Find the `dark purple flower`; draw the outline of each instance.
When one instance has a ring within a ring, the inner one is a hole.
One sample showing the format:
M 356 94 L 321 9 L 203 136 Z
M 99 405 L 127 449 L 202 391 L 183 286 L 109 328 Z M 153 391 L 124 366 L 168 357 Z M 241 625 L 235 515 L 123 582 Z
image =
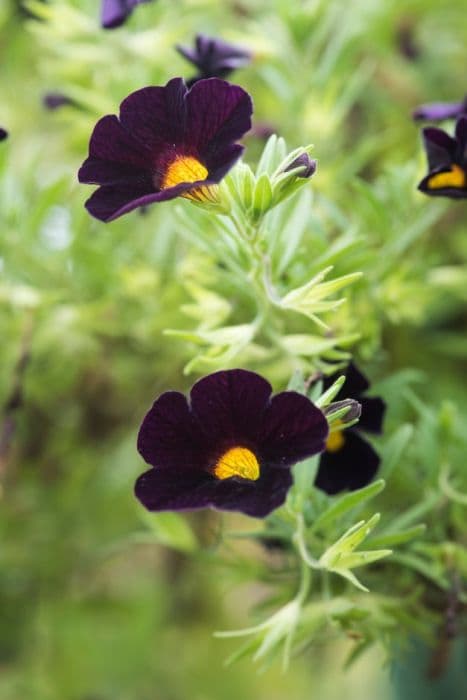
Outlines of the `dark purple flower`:
M 423 129 L 424 144 L 427 156 L 429 172 L 418 185 L 418 189 L 430 196 L 444 196 L 452 198 L 467 198 L 467 115 L 457 120 L 454 138 L 439 128 L 431 127 Z
M 303 153 L 296 158 L 286 169 L 285 167 L 285 172 L 293 170 L 299 167 L 303 169 L 297 173 L 296 172 L 296 176 L 302 178 L 309 178 L 316 172 L 317 166 L 317 160 L 311 159 L 307 153 Z
M 196 36 L 194 49 L 177 45 L 176 48 L 178 52 L 198 69 L 198 72 L 191 80 L 187 81 L 187 85 L 191 86 L 201 79 L 213 77 L 225 78 L 236 69 L 246 66 L 251 61 L 251 53 L 246 50 L 218 39 L 206 36 L 201 34 Z
M 418 107 L 414 110 L 412 115 L 414 120 L 440 121 L 451 119 L 456 119 L 463 115 L 467 115 L 467 95 L 463 101 L 450 103 L 440 102 L 424 104 Z
M 61 93 L 57 92 L 51 92 L 45 94 L 42 99 L 43 106 L 50 111 L 54 111 L 64 106 L 72 105 L 74 104 L 72 99 Z
M 344 430 L 338 430 L 330 433 L 326 445 L 326 449 L 321 456 L 315 482 L 315 486 L 331 495 L 347 489 L 354 490 L 361 488 L 369 483 L 375 475 L 379 465 L 380 459 L 374 449 L 360 433 L 364 431 L 375 434 L 381 434 L 385 408 L 385 402 L 379 397 L 367 397 L 363 396 L 369 387 L 369 382 L 353 363 L 350 363 L 346 371 L 346 381 L 336 397 L 337 401 L 350 398 L 357 402 L 361 405 L 361 413 L 359 422 L 353 426 Z M 329 388 L 340 373 L 325 380 L 325 389 Z M 345 416 L 348 421 L 352 416 Z
M 0 141 L 6 140 L 8 137 L 8 132 L 4 129 L 0 127 Z
M 138 450 L 152 468 L 138 478 L 135 489 L 136 496 L 149 511 L 191 510 L 209 507 L 237 511 L 256 517 L 264 517 L 284 503 L 287 493 L 293 482 L 290 466 L 323 450 L 328 433 L 328 425 L 323 413 L 306 397 L 293 391 L 286 391 L 271 397 L 272 389 L 269 383 L 256 373 L 240 369 L 216 372 L 201 379 L 191 388 L 190 401 L 180 392 L 169 391 L 159 397 L 143 421 L 138 438 Z
M 121 103 L 119 116 L 107 115 L 96 124 L 89 144 L 89 156 L 80 169 L 78 176 L 80 182 L 101 185 L 86 203 L 87 210 L 95 217 L 103 221 L 110 221 L 138 207 L 180 196 L 203 201 L 215 200 L 215 185 L 223 178 L 243 152 L 243 147 L 236 143 L 251 126 L 252 101 L 248 94 L 241 88 L 216 78 L 200 81 L 189 91 L 181 78 L 175 78 L 163 87 L 147 87 L 132 93 Z
M 113 29 L 122 25 L 131 14 L 137 5 L 151 1 L 149 0 L 102 0 L 101 13 L 101 24 L 104 29 Z

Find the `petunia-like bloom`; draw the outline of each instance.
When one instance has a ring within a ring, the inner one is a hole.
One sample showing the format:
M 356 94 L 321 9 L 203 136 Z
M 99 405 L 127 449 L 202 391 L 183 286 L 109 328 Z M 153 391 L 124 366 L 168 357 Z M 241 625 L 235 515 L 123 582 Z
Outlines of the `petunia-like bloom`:
M 8 137 L 8 132 L 4 129 L 0 127 L 0 141 L 6 140 Z
M 439 128 L 431 127 L 423 129 L 423 138 L 428 161 L 429 172 L 418 185 L 418 189 L 430 196 L 444 196 L 452 198 L 467 198 L 467 115 L 457 121 L 454 138 Z
M 380 458 L 368 441 L 360 434 L 364 432 L 381 434 L 385 408 L 385 403 L 381 398 L 363 396 L 369 387 L 369 382 L 353 363 L 350 363 L 346 371 L 346 381 L 335 399 L 352 398 L 361 405 L 361 413 L 359 422 L 355 425 L 344 430 L 338 430 L 330 433 L 326 443 L 326 448 L 321 456 L 315 483 L 316 487 L 332 495 L 344 490 L 355 490 L 361 488 L 371 482 L 378 469 Z M 326 379 L 325 388 L 329 388 L 338 375 Z
M 250 371 L 236 369 L 213 373 L 195 383 L 190 392 L 190 401 L 180 392 L 168 391 L 157 399 L 143 421 L 138 438 L 138 451 L 152 467 L 138 478 L 135 489 L 137 497 L 149 511 L 192 510 L 209 507 L 230 511 L 239 511 L 254 517 L 264 517 L 284 503 L 287 493 L 293 482 L 290 466 L 324 450 L 329 427 L 324 414 L 306 397 L 293 391 L 286 391 L 271 397 L 272 388 L 264 378 Z
M 174 78 L 165 87 L 146 87 L 131 94 L 121 103 L 119 116 L 105 115 L 95 126 L 89 145 L 89 156 L 78 172 L 79 182 L 101 185 L 86 203 L 87 210 L 95 217 L 103 221 L 110 221 L 138 207 L 172 199 L 178 196 L 201 201 L 216 201 L 215 186 L 226 174 L 243 152 L 243 146 L 236 143 L 251 126 L 252 103 L 249 95 L 240 87 L 215 78 L 200 81 L 189 90 L 181 78 Z
M 467 95 L 463 101 L 450 103 L 442 102 L 423 104 L 415 109 L 412 116 L 414 120 L 439 121 L 451 119 L 457 119 L 463 115 L 467 115 Z
M 122 25 L 131 14 L 137 5 L 151 1 L 149 0 L 102 0 L 101 11 L 101 24 L 104 29 L 113 29 Z
M 218 39 L 200 34 L 196 36 L 194 48 L 184 47 L 179 45 L 175 46 L 178 52 L 198 69 L 198 73 L 191 79 L 187 81 L 187 85 L 192 86 L 200 79 L 213 77 L 225 78 L 231 74 L 236 69 L 246 66 L 251 60 L 251 53 L 246 50 Z

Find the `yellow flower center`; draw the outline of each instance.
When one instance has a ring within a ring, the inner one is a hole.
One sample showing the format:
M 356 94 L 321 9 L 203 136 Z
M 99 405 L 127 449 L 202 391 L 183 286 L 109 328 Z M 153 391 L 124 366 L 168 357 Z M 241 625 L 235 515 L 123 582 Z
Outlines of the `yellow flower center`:
M 328 437 L 326 443 L 326 451 L 333 453 L 339 451 L 344 446 L 345 442 L 345 438 L 342 430 L 336 430 L 338 431 L 331 432 Z
M 447 187 L 459 188 L 463 188 L 467 186 L 467 176 L 463 169 L 456 164 L 453 164 L 448 172 L 444 172 L 433 175 L 427 182 L 428 189 L 439 189 Z
M 160 186 L 161 190 L 173 187 L 182 183 L 190 183 L 205 180 L 209 174 L 207 168 L 198 160 L 191 156 L 177 156 L 168 166 Z M 198 201 L 217 202 L 217 186 L 212 185 L 206 187 L 202 186 L 181 194 L 182 197 Z
M 181 183 L 189 183 L 207 179 L 208 171 L 202 163 L 192 156 L 177 156 L 173 162 L 169 164 L 163 178 L 161 189 L 165 189 L 176 186 Z
M 234 477 L 238 477 L 254 481 L 258 479 L 260 475 L 259 463 L 254 453 L 245 447 L 233 447 L 226 451 L 217 461 L 213 469 L 213 473 L 217 478 L 222 480 Z

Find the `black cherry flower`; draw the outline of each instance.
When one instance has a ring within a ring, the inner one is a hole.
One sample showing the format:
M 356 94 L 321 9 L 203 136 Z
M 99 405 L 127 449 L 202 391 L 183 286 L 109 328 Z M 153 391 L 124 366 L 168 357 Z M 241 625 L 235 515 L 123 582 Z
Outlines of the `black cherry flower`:
M 193 85 L 200 79 L 213 77 L 225 78 L 231 74 L 236 69 L 246 66 L 251 60 L 251 54 L 247 50 L 228 43 L 216 38 L 198 34 L 195 39 L 194 49 L 178 45 L 175 47 L 179 53 L 196 67 L 198 71 L 196 75 L 186 83 L 190 86 Z
M 131 14 L 137 5 L 151 1 L 149 0 L 102 0 L 101 11 L 101 24 L 104 29 L 113 29 L 122 25 Z
M 215 78 L 200 81 L 189 90 L 181 78 L 174 78 L 165 87 L 146 87 L 131 94 L 121 103 L 119 116 L 105 115 L 95 126 L 89 145 L 89 156 L 80 169 L 78 176 L 80 182 L 101 185 L 86 203 L 87 210 L 95 217 L 103 221 L 110 221 L 136 208 L 182 196 L 191 199 L 208 201 L 216 199 L 215 187 L 241 155 L 244 147 L 236 143 L 251 126 L 252 102 L 248 94 L 240 87 Z
M 331 432 L 328 437 L 325 450 L 321 456 L 315 483 L 316 487 L 332 495 L 344 490 L 356 490 L 368 484 L 376 474 L 380 461 L 379 457 L 373 448 L 361 433 L 366 432 L 376 434 L 381 434 L 385 408 L 385 403 L 381 398 L 363 396 L 369 387 L 369 382 L 353 363 L 350 363 L 345 373 L 346 381 L 336 397 L 336 401 L 349 398 L 361 404 L 361 412 L 359 422 L 350 428 Z M 325 389 L 329 388 L 341 372 L 325 380 Z
M 147 509 L 153 511 L 176 510 L 193 510 L 209 507 L 230 511 L 239 511 L 254 517 L 264 517 L 284 503 L 287 493 L 293 482 L 291 466 L 323 450 L 328 433 L 328 426 L 324 414 L 306 397 L 293 391 L 286 391 L 271 397 L 272 389 L 266 380 L 254 372 L 237 369 L 216 372 L 201 379 L 192 387 L 189 400 L 180 392 L 168 391 L 159 397 L 146 416 L 139 431 L 138 450 L 151 468 L 138 478 L 135 489 L 136 496 Z
M 440 102 L 425 104 L 421 105 L 414 110 L 413 115 L 414 120 L 421 121 L 441 121 L 451 119 L 456 119 L 463 115 L 467 115 L 467 95 L 462 102 Z
M 4 128 L 0 127 L 0 141 L 6 140 L 8 137 L 8 133 Z
M 452 198 L 467 198 L 467 116 L 463 116 L 457 121 L 454 138 L 439 128 L 431 127 L 423 129 L 423 139 L 428 161 L 429 172 L 418 185 L 418 189 L 430 196 L 444 196 Z

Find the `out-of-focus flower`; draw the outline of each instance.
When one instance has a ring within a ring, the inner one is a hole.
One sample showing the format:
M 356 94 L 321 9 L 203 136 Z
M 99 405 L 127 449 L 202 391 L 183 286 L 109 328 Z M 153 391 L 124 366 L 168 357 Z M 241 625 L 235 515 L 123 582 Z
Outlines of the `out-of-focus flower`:
M 296 176 L 302 178 L 309 178 L 316 172 L 317 166 L 317 160 L 311 159 L 307 153 L 303 153 L 296 158 L 285 170 L 284 172 L 288 172 L 298 168 L 302 169 L 296 173 Z
M 143 3 L 151 1 L 152 0 L 102 0 L 101 13 L 101 24 L 104 29 L 113 29 L 122 25 L 131 14 L 136 6 Z
M 418 185 L 419 190 L 430 196 L 443 196 L 453 198 L 467 198 L 467 116 L 461 118 L 457 121 L 454 138 L 439 128 L 431 127 L 423 129 L 424 144 L 427 156 L 429 172 Z
M 250 132 L 249 133 L 249 137 L 253 137 L 262 140 L 267 141 L 272 134 L 277 134 L 279 130 L 271 123 L 261 122 L 254 123 Z
M 467 95 L 463 101 L 450 103 L 446 102 L 438 102 L 425 104 L 421 105 L 414 110 L 412 115 L 415 120 L 438 121 L 453 119 L 457 119 L 463 115 L 467 115 Z
M 178 52 L 198 69 L 198 73 L 191 79 L 187 83 L 188 87 L 194 84 L 200 79 L 214 77 L 225 78 L 231 74 L 236 69 L 246 66 L 251 60 L 251 53 L 246 50 L 218 39 L 200 34 L 196 36 L 194 49 L 178 45 L 176 47 Z
M 181 78 L 175 78 L 163 87 L 147 87 L 132 93 L 121 103 L 119 116 L 107 115 L 96 124 L 89 144 L 89 156 L 80 169 L 78 176 L 80 182 L 101 185 L 86 203 L 87 210 L 95 217 L 103 221 L 110 221 L 138 207 L 180 196 L 199 201 L 217 201 L 216 185 L 227 173 L 243 152 L 243 146 L 236 143 L 251 126 L 252 103 L 249 95 L 240 87 L 215 78 L 200 81 L 189 91 Z
M 42 99 L 43 106 L 50 111 L 54 111 L 64 106 L 70 105 L 74 104 L 72 99 L 61 93 L 57 92 L 51 92 L 45 94 Z
M 256 373 L 240 369 L 216 372 L 201 379 L 191 388 L 190 403 L 182 393 L 169 391 L 159 397 L 143 421 L 138 438 L 138 450 L 152 468 L 137 479 L 135 490 L 136 496 L 150 511 L 189 510 L 211 507 L 222 510 L 239 511 L 254 517 L 264 517 L 284 503 L 287 493 L 293 482 L 291 470 L 292 465 L 322 451 L 328 434 L 328 425 L 323 413 L 306 397 L 293 391 L 286 391 L 271 397 L 272 389 L 269 383 Z
M 415 36 L 414 26 L 409 22 L 405 21 L 397 28 L 396 39 L 399 50 L 404 57 L 411 61 L 416 61 L 419 57 L 421 52 Z
M 0 127 L 0 141 L 6 140 L 8 137 L 8 132 L 4 129 Z
M 385 407 L 384 401 L 378 397 L 366 397 L 362 395 L 366 392 L 370 385 L 366 378 L 351 362 L 346 371 L 346 380 L 336 397 L 337 400 L 352 398 L 361 405 L 361 414 L 358 424 L 344 430 L 336 430 L 330 433 L 326 443 L 326 449 L 321 456 L 315 483 L 316 487 L 331 495 L 347 489 L 352 490 L 358 489 L 369 483 L 376 474 L 380 460 L 378 455 L 369 443 L 360 433 L 364 431 L 375 434 L 381 433 Z M 334 382 L 338 375 L 326 379 L 325 388 L 329 388 Z

